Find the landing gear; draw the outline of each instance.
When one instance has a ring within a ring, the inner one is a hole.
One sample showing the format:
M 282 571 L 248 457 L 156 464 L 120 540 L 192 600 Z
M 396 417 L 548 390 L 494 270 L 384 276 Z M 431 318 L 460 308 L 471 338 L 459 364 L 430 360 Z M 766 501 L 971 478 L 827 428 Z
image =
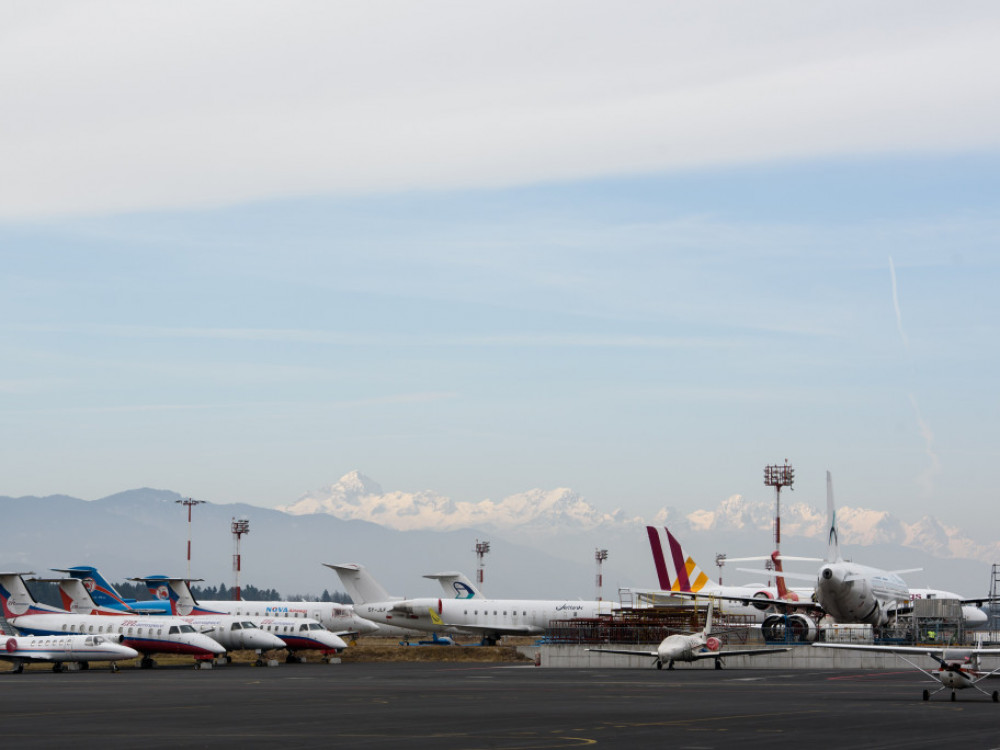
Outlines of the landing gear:
M 118 666 L 116 662 L 111 662 L 110 667 L 112 673 L 116 673 L 120 671 Z
M 155 662 L 152 658 L 148 656 L 144 656 L 140 661 L 140 669 L 150 669 L 155 666 Z
M 956 701 L 956 693 L 953 691 L 952 690 L 950 699 L 952 702 Z
M 62 672 L 63 671 L 62 664 L 61 662 L 55 662 L 52 667 L 52 671 L 56 673 Z
M 1000 702 L 1000 691 L 993 691 L 992 694 L 992 700 L 995 704 L 996 703 Z
M 19 662 L 14 665 L 13 669 L 13 673 L 19 674 L 23 673 L 24 669 L 24 664 Z
M 658 658 L 655 662 L 655 666 L 658 670 L 662 670 L 663 666 L 663 663 Z
M 84 671 L 89 669 L 89 662 L 85 661 L 81 662 L 80 663 L 80 671 Z
M 668 664 L 667 670 L 673 670 L 674 668 L 674 660 L 671 659 Z
M 715 669 L 717 670 L 721 670 L 724 668 L 721 659 L 717 658 L 715 660 Z
M 929 701 L 930 694 L 929 690 L 925 689 L 924 691 L 923 689 L 923 700 L 925 701 Z

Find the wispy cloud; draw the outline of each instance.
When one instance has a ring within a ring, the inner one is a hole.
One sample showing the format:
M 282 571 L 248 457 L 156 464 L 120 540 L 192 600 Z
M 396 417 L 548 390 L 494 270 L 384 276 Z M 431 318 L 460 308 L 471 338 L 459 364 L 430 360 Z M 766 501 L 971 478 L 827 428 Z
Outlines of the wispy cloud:
M 996 148 L 1000 142 L 1000 110 L 995 103 L 1000 71 L 994 40 L 1000 35 L 1000 9 L 981 3 L 963 11 L 933 3 L 895 2 L 856 5 L 838 17 L 827 4 L 722 2 L 705 9 L 636 1 L 622 14 L 601 3 L 311 3 L 209 3 L 183 7 L 106 0 L 61 4 L 7 15 L 0 33 L 0 96 L 6 104 L 0 215 L 10 218 L 217 205 L 296 195 L 480 187 L 830 155 Z

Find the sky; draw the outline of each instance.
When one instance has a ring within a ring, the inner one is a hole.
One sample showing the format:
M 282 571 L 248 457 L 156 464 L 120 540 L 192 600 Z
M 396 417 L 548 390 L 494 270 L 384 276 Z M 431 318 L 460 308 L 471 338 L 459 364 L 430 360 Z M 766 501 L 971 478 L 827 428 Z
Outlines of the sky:
M 495 500 L 534 488 L 570 487 L 599 509 L 652 517 L 659 508 L 708 509 L 732 494 L 764 498 L 763 466 L 789 460 L 797 470 L 794 500 L 822 506 L 829 469 L 841 504 L 887 510 L 910 522 L 925 514 L 997 524 L 997 501 L 1000 253 L 1000 7 L 988 2 L 716 2 L 281 2 L 76 2 L 0 2 L 0 426 L 0 494 L 99 497 L 142 486 L 167 489 L 210 502 L 284 506 L 356 469 L 393 491 L 433 490 L 459 501 Z

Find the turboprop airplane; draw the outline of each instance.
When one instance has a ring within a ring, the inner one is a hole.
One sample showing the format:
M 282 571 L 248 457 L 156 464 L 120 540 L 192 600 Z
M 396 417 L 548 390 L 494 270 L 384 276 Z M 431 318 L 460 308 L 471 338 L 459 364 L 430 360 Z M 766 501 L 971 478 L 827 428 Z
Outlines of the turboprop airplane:
M 355 564 L 323 564 L 336 571 L 345 589 L 354 602 L 355 610 L 363 616 L 377 622 L 426 632 L 480 635 L 484 643 L 496 643 L 503 635 L 534 635 L 544 633 L 552 620 L 568 620 L 576 618 L 596 618 L 602 615 L 610 615 L 616 605 L 600 601 L 544 600 L 459 599 L 435 598 L 405 599 L 392 598 L 363 566 Z
M 752 656 L 789 651 L 789 647 L 754 649 L 730 649 L 722 650 L 722 641 L 711 634 L 714 601 L 710 598 L 704 628 L 700 633 L 686 634 L 673 634 L 664 638 L 655 651 L 640 651 L 624 649 L 588 648 L 587 651 L 606 653 L 653 657 L 656 668 L 661 670 L 666 662 L 668 671 L 673 669 L 676 661 L 691 662 L 706 659 L 715 659 L 715 669 L 723 669 L 722 658 L 739 655 Z
M 186 617 L 180 618 L 201 633 L 207 635 L 224 647 L 227 651 L 242 650 L 264 651 L 286 648 L 285 643 L 278 637 L 262 630 L 253 622 L 247 619 L 229 615 L 210 615 L 198 618 Z M 97 614 L 115 616 L 128 616 L 127 612 L 116 609 L 97 605 L 81 580 L 71 577 L 58 579 L 32 579 L 38 581 L 54 582 L 58 583 L 65 610 L 79 614 Z
M 1000 691 L 994 690 L 990 693 L 979 687 L 978 682 L 1000 672 L 1000 667 L 984 673 L 979 666 L 979 656 L 1000 656 L 1000 649 L 968 648 L 940 648 L 913 646 L 891 646 L 824 643 L 814 643 L 812 647 L 823 648 L 835 648 L 859 651 L 894 653 L 916 669 L 939 683 L 941 687 L 932 692 L 924 688 L 922 695 L 924 701 L 928 701 L 930 697 L 946 689 L 951 689 L 951 700 L 956 701 L 956 691 L 969 688 L 973 688 L 990 697 L 994 703 L 1000 702 Z M 928 656 L 940 665 L 934 670 L 925 669 L 906 658 L 903 654 Z
M 25 663 L 46 662 L 52 663 L 52 671 L 61 672 L 63 663 L 72 662 L 79 663 L 82 669 L 88 669 L 90 662 L 110 662 L 111 670 L 118 671 L 117 661 L 133 659 L 139 657 L 139 652 L 121 643 L 123 636 L 80 635 L 60 635 L 7 637 L 5 644 L 5 649 L 0 652 L 0 659 L 12 662 L 14 674 L 23 672 Z
M 248 615 L 254 617 L 289 618 L 310 618 L 317 621 L 325 628 L 341 637 L 376 633 L 379 629 L 378 625 L 355 614 L 353 606 L 331 602 L 281 601 L 258 602 L 222 600 L 202 600 L 198 606 L 212 614 Z M 141 613 L 171 614 L 171 607 L 166 589 L 150 589 L 154 600 L 125 599 L 93 566 L 76 566 L 66 569 L 54 569 L 82 580 L 96 602 L 100 605 Z
M 21 634 L 39 636 L 73 634 L 124 636 L 123 643 L 139 652 L 143 656 L 139 666 L 146 669 L 155 666 L 151 654 L 171 653 L 192 655 L 200 661 L 225 653 L 225 648 L 208 636 L 199 633 L 190 625 L 174 617 L 140 616 L 108 617 L 104 615 L 76 614 L 37 602 L 29 591 L 21 573 L 0 573 L 0 601 L 5 619 Z
M 329 631 L 319 622 L 310 618 L 296 617 L 258 617 L 251 615 L 229 615 L 212 613 L 195 599 L 185 579 L 162 576 L 149 576 L 132 580 L 145 582 L 151 591 L 156 591 L 158 596 L 166 595 L 173 614 L 198 627 L 201 623 L 220 618 L 230 618 L 242 622 L 247 622 L 262 635 L 281 640 L 282 644 L 276 648 L 288 649 L 288 662 L 303 660 L 295 651 L 318 650 L 327 656 L 340 652 L 347 648 L 347 643 L 339 636 Z

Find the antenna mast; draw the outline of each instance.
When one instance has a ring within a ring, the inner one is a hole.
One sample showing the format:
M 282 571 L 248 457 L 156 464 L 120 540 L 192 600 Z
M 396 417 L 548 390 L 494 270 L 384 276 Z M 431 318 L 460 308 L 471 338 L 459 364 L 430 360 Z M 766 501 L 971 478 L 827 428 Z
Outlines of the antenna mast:
M 189 583 L 191 579 L 191 550 L 192 528 L 192 508 L 199 504 L 203 504 L 205 501 L 191 499 L 191 498 L 177 500 L 174 502 L 186 506 L 187 510 L 188 537 L 187 542 L 187 579 Z

